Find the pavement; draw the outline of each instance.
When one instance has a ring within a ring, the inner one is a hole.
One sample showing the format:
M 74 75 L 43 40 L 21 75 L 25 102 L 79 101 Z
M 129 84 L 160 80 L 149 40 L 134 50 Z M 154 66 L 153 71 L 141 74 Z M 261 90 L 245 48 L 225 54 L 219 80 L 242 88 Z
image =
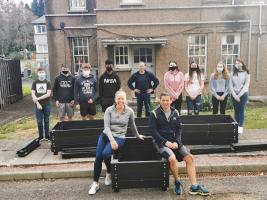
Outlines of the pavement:
M 21 180 L 46 179 L 63 178 L 92 177 L 93 173 L 93 166 L 94 158 L 82 158 L 62 159 L 61 154 L 55 155 L 50 151 L 50 141 L 42 141 L 40 147 L 25 157 L 21 158 L 16 155 L 16 151 L 24 146 L 32 139 L 25 139 L 21 140 L 0 140 L 0 181 Z M 197 173 L 233 173 L 248 172 L 267 173 L 267 151 L 253 151 L 255 152 L 233 153 L 218 154 L 194 155 Z M 267 129 L 247 129 L 240 139 L 238 143 L 251 142 L 267 142 Z M 179 164 L 179 172 L 184 175 L 185 172 L 185 165 L 183 162 Z M 102 173 L 106 173 L 104 169 Z

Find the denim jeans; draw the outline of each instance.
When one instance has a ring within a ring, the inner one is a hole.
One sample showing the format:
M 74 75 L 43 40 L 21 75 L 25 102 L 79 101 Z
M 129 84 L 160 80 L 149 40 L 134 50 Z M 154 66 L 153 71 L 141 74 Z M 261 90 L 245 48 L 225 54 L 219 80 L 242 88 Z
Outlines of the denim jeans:
M 52 105 L 48 104 L 44 106 L 41 106 L 44 108 L 41 110 L 37 109 L 36 104 L 35 106 L 35 110 L 37 123 L 39 135 L 39 139 L 43 139 L 43 130 L 45 130 L 45 138 L 48 139 L 49 139 L 49 118 L 51 110 L 51 106 Z
M 103 133 L 101 133 L 99 137 L 96 149 L 96 156 L 94 164 L 94 181 L 98 182 L 101 173 L 102 167 L 102 161 L 104 160 L 107 169 L 107 173 L 111 173 L 111 163 L 110 165 L 111 160 L 111 156 L 113 153 L 110 142 L 107 136 Z M 126 139 L 120 138 L 118 138 L 114 137 L 120 149 L 124 144 L 125 140 Z
M 201 106 L 201 95 L 199 95 L 195 98 L 197 99 L 192 100 L 189 96 L 186 96 L 187 107 L 188 111 L 188 115 L 192 115 L 192 111 L 194 111 L 194 114 L 197 115 L 199 114 Z
M 233 104 L 234 110 L 235 119 L 238 124 L 238 126 L 243 127 L 244 121 L 244 117 L 245 107 L 248 101 L 248 94 L 247 92 L 243 94 L 240 98 L 240 102 L 238 102 L 232 97 Z
M 138 93 L 140 94 L 136 94 L 137 100 L 137 117 L 141 117 L 142 114 L 143 102 L 145 106 L 146 116 L 147 118 L 150 114 L 150 109 L 151 105 L 150 94 L 144 93 Z
M 182 94 L 179 94 L 181 95 L 177 98 L 179 99 L 177 99 L 171 103 L 171 107 L 175 108 L 179 113 L 179 116 L 181 114 L 181 110 L 182 100 Z
M 218 99 L 214 96 L 212 96 L 213 113 L 214 114 L 218 114 L 218 110 L 220 105 L 220 114 L 225 114 L 226 107 L 227 103 L 228 96 L 225 97 L 223 101 L 216 100 Z M 223 95 L 223 92 L 218 92 L 216 93 L 220 96 Z

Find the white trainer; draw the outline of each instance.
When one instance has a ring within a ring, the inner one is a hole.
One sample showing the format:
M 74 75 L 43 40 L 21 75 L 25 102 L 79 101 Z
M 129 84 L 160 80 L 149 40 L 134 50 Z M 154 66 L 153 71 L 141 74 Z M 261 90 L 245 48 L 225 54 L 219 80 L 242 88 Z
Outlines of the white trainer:
M 238 134 L 242 135 L 243 133 L 243 127 L 238 126 Z
M 91 186 L 88 192 L 89 195 L 93 195 L 96 194 L 96 193 L 99 189 L 99 183 L 94 181 Z
M 110 173 L 106 173 L 105 181 L 105 185 L 108 185 L 106 186 L 111 185 L 112 181 L 111 178 L 111 174 Z

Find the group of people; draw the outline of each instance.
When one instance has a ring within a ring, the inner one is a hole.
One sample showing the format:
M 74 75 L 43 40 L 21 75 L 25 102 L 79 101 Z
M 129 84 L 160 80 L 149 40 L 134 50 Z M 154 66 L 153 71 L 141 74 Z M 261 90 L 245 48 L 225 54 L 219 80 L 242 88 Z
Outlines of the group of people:
M 183 90 L 186 95 L 186 99 L 188 115 L 199 114 L 201 107 L 201 98 L 204 88 L 204 77 L 197 63 L 193 62 L 189 63 L 189 71 L 184 75 L 179 69 L 178 64 L 174 61 L 169 62 L 168 70 L 164 75 L 164 84 L 166 91 L 160 95 L 160 105 L 155 110 L 151 111 L 151 97 L 160 82 L 154 74 L 146 70 L 144 61 L 139 63 L 139 71 L 132 74 L 128 81 L 128 87 L 134 91 L 137 101 L 137 117 L 141 117 L 143 104 L 145 105 L 145 114 L 148 118 L 152 136 L 161 155 L 169 161 L 171 170 L 175 179 L 175 191 L 177 195 L 181 194 L 181 183 L 178 172 L 177 161 L 185 161 L 188 175 L 191 183 L 190 192 L 192 194 L 209 195 L 208 189 L 197 183 L 194 161 L 192 156 L 181 142 L 181 125 L 179 116 L 181 112 L 182 96 Z M 106 186 L 111 184 L 111 169 L 110 162 L 112 153 L 116 150 L 124 145 L 128 123 L 129 123 L 133 133 L 138 138 L 143 140 L 144 136 L 138 133 L 134 120 L 135 115 L 132 109 L 126 105 L 126 93 L 121 90 L 121 82 L 119 77 L 113 69 L 113 61 L 107 59 L 105 63 L 106 68 L 105 72 L 101 75 L 98 81 L 91 72 L 91 68 L 90 64 L 86 64 L 82 65 L 82 73 L 77 79 L 72 75 L 67 65 L 62 65 L 60 75 L 56 77 L 53 87 L 53 95 L 61 122 L 65 120 L 65 114 L 71 121 L 74 114 L 74 108 L 77 107 L 80 111 L 82 119 L 94 119 L 96 114 L 96 101 L 99 97 L 104 117 L 104 130 L 99 137 L 96 150 L 96 157 L 94 165 L 94 181 L 89 190 L 89 194 L 95 194 L 99 188 L 98 182 L 102 167 L 102 161 L 106 163 L 107 171 L 105 182 Z M 230 93 L 233 102 L 235 114 L 235 120 L 239 123 L 238 132 L 243 134 L 244 112 L 245 106 L 248 100 L 248 93 L 250 78 L 250 74 L 243 61 L 237 59 L 231 76 L 223 63 L 219 62 L 216 67 L 210 78 L 210 88 L 212 96 L 213 114 L 217 114 L 220 106 L 220 114 L 225 114 L 226 104 Z M 38 78 L 32 85 L 32 98 L 35 105 L 36 116 L 39 134 L 39 139 L 43 139 L 43 123 L 44 121 L 45 138 L 49 140 L 49 118 L 51 107 L 50 102 L 50 98 L 52 91 L 50 82 L 46 78 L 46 74 L 44 68 L 39 68 L 37 72 Z

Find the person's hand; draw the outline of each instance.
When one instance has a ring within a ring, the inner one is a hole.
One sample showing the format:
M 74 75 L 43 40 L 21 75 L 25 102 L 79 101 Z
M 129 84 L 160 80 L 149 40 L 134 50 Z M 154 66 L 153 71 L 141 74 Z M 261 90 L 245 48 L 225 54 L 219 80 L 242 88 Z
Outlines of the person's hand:
M 172 143 L 168 141 L 165 143 L 165 146 L 169 147 L 167 148 L 173 149 L 173 143 Z
M 33 102 L 36 103 L 38 102 L 38 98 L 36 97 L 32 97 Z
M 139 94 L 141 91 L 138 89 L 134 89 L 134 92 Z
M 148 95 L 149 94 L 153 92 L 153 89 L 151 88 L 147 90 Z
M 80 105 L 78 104 L 77 103 L 76 108 L 79 112 L 80 108 Z
M 75 102 L 74 101 L 73 99 L 69 104 L 72 108 L 73 107 Z
M 190 96 L 191 100 L 195 100 L 196 98 L 196 96 Z
M 41 104 L 37 101 L 36 104 L 38 110 L 42 110 L 43 108 Z
M 56 103 L 56 104 L 57 109 L 60 105 L 59 101 L 54 102 Z
M 88 101 L 89 104 L 92 104 L 93 102 L 92 98 L 91 100 L 90 98 Z
M 240 97 L 236 96 L 238 97 L 235 97 L 235 100 L 238 102 L 240 102 Z
M 178 149 L 179 146 L 177 142 L 174 142 L 173 145 L 174 149 Z
M 118 145 L 116 141 L 112 141 L 111 144 L 111 146 L 113 150 L 117 150 L 118 149 Z
M 144 140 L 144 135 L 140 135 L 139 133 L 138 139 L 143 140 Z
M 221 96 L 220 99 L 222 101 L 224 101 L 225 97 Z

